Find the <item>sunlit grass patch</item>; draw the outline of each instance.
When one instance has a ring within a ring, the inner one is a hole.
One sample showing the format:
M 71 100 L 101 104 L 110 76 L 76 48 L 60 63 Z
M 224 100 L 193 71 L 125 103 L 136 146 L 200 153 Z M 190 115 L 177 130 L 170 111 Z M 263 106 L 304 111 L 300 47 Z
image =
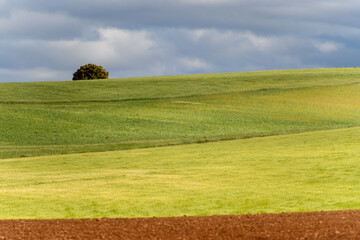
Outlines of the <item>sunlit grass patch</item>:
M 309 211 L 351 209 L 360 209 L 359 195 L 360 175 L 357 170 L 360 157 L 360 127 L 339 130 L 323 131 L 290 135 L 237 140 L 221 142 L 108 152 L 49 156 L 26 158 L 4 159 L 0 161 L 0 218 L 77 218 L 100 217 L 138 217 L 229 214 L 241 214 L 248 213 Z

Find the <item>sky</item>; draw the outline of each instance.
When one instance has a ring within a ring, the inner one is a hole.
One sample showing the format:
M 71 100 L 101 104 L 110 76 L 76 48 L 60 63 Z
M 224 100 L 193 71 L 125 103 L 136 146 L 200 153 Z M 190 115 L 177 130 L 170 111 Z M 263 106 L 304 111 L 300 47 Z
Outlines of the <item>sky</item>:
M 110 74 L 110 78 L 209 73 L 234 72 L 279 69 L 317 68 L 340 67 L 354 67 L 360 65 L 360 1 L 350 0 L 198 0 L 65 0 L 58 1 L 39 0 L 0 0 L 0 82 L 49 81 L 69 81 L 76 70 L 82 65 L 91 63 L 103 66 Z

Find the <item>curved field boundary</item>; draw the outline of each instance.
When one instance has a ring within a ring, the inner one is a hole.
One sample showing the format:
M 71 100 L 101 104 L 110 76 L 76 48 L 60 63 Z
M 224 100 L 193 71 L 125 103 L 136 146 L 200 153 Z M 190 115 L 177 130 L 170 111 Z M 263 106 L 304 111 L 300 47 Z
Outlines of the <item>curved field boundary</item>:
M 157 100 L 118 102 L 88 102 L 65 104 L 0 104 L 0 127 L 2 131 L 0 135 L 0 159 L 71 153 L 95 152 L 128 149 L 207 142 L 263 136 L 279 135 L 320 130 L 345 128 L 359 126 L 360 93 L 360 85 L 342 85 L 321 88 L 277 89 L 227 94 L 215 94 L 198 97 L 176 98 Z
M 1 101 L 0 99 L 0 104 L 13 105 L 40 104 L 44 105 L 51 104 L 69 104 L 92 103 L 114 103 L 125 102 L 148 101 L 153 101 L 177 99 L 184 99 L 200 97 L 213 96 L 227 94 L 231 95 L 234 94 L 252 94 L 264 92 L 279 91 L 287 92 L 285 91 L 303 90 L 316 89 L 338 87 L 342 87 L 360 85 L 360 82 L 353 82 L 349 83 L 325 84 L 321 85 L 297 86 L 293 86 L 287 87 L 282 86 L 278 87 L 271 87 L 250 89 L 234 91 L 227 91 L 215 93 L 209 93 L 197 94 L 174 96 L 155 97 L 157 96 L 150 97 L 126 98 L 102 99 L 80 100 L 54 100 L 46 101 L 42 100 L 38 101 Z
M 51 220 L 4 220 L 0 221 L 0 239 L 358 239 L 360 236 L 360 211 L 334 211 L 329 212 L 288 213 L 274 214 L 239 215 L 196 217 L 148 218 L 120 219 L 85 219 Z

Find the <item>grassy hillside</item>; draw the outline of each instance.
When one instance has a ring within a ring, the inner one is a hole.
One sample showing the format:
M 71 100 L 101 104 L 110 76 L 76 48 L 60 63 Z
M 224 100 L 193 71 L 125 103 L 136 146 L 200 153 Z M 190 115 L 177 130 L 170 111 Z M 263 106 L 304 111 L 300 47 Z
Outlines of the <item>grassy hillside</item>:
M 167 216 L 229 214 L 243 214 L 247 213 L 309 211 L 351 209 L 359 209 L 360 175 L 358 169 L 360 154 L 360 127 L 338 130 L 322 131 L 292 135 L 255 138 L 220 142 L 155 148 L 127 150 L 101 153 L 93 153 L 9 159 L 0 161 L 0 218 L 69 218 L 114 217 Z
M 355 82 L 359 83 L 360 68 L 339 68 L 335 69 L 286 70 L 232 73 L 189 75 L 154 77 L 121 79 L 84 81 L 52 82 L 14 83 L 0 83 L 0 103 L 13 102 L 63 102 L 86 101 L 107 101 L 133 99 L 147 99 L 166 98 L 235 92 L 264 89 L 283 88 L 292 88 L 312 86 L 318 86 L 353 83 Z
M 252 137 L 358 126 L 360 125 L 360 69 L 326 69 L 275 71 L 159 77 L 92 81 L 21 83 L 0 83 L 0 158 L 47 155 L 64 153 L 100 151 L 146 147 Z

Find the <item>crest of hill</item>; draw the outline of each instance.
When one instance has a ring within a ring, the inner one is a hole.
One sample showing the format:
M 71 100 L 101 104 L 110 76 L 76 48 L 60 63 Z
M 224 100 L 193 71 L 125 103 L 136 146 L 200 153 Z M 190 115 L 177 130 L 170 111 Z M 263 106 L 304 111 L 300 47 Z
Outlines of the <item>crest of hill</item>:
M 30 103 L 99 101 L 113 101 L 137 99 L 156 99 L 191 96 L 224 93 L 273 89 L 277 88 L 281 89 L 345 84 L 358 83 L 360 74 L 360 68 L 338 68 L 334 69 L 283 70 L 250 72 L 207 74 L 170 76 L 134 78 L 128 78 L 104 80 L 78 81 L 46 82 L 8 83 L 0 83 L 0 103 Z

